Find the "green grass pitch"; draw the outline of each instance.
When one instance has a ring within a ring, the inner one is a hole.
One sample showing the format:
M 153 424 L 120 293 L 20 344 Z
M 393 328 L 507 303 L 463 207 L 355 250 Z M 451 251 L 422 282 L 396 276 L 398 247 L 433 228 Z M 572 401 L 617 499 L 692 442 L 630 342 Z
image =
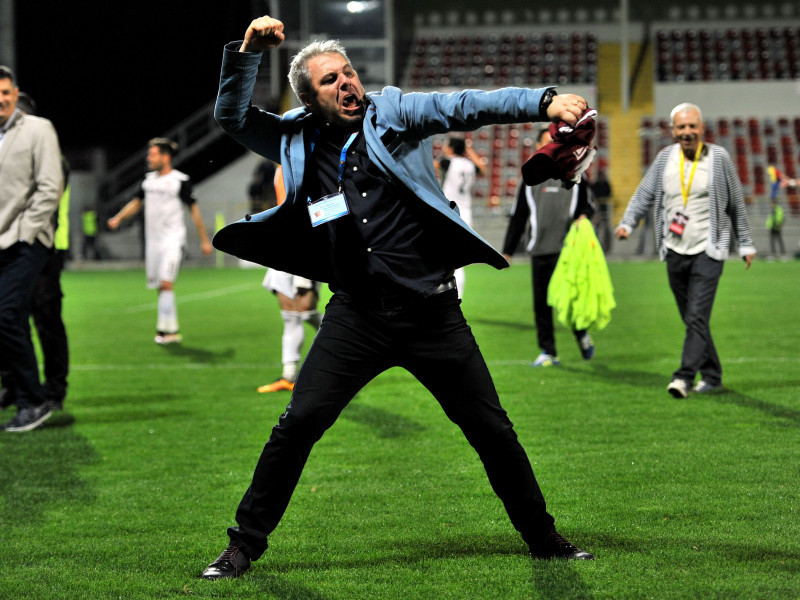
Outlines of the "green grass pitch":
M 562 367 L 536 370 L 528 366 L 538 352 L 532 320 L 529 264 L 522 262 L 501 273 L 485 266 L 469 267 L 463 307 L 561 531 L 569 539 L 597 555 L 594 563 L 533 562 L 490 487 L 477 457 L 425 389 L 404 370 L 387 371 L 364 389 L 316 446 L 283 521 L 271 537 L 268 552 L 239 580 L 209 582 L 196 576 L 226 546 L 226 533 L 264 442 L 289 399 L 288 394 L 259 395 L 255 388 L 279 375 L 281 322 L 276 300 L 260 287 L 263 270 L 183 269 L 176 287 L 183 345 L 163 348 L 153 342 L 156 300 L 141 271 L 64 272 L 64 313 L 70 337 L 72 367 L 66 408 L 38 431 L 0 435 L 0 598 L 37 600 L 214 598 L 312 600 L 395 599 L 800 599 L 800 262 L 755 264 L 748 272 L 738 260 L 725 264 L 711 324 L 723 365 L 725 392 L 677 402 L 664 390 L 678 364 L 683 334 L 662 263 L 624 262 L 610 264 L 618 305 L 606 330 L 595 332 L 596 358 L 584 362 L 568 330 L 556 329 Z

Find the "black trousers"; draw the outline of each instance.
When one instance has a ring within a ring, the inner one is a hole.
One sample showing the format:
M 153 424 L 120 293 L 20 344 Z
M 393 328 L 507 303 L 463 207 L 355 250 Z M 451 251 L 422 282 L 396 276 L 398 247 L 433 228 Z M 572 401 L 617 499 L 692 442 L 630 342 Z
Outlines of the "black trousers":
M 326 308 L 322 324 L 299 373 L 290 403 L 271 433 L 257 464 L 252 481 L 235 514 L 238 525 L 227 530 L 232 542 L 255 561 L 267 549 L 267 535 L 274 530 L 285 511 L 313 445 L 336 420 L 340 413 L 361 388 L 380 373 L 394 366 L 406 368 L 432 393 L 450 419 L 459 426 L 481 459 L 493 488 L 504 504 L 512 523 L 527 543 L 534 545 L 554 527 L 527 456 L 499 399 L 486 364 L 462 313 L 456 290 L 450 290 L 418 303 L 395 310 L 368 309 L 342 294 L 335 294 Z
M 32 246 L 21 241 L 8 248 L 0 250 L 0 372 L 4 373 L 4 379 L 10 377 L 14 387 L 13 394 L 14 401 L 20 409 L 41 405 L 44 400 L 43 390 L 40 381 L 37 361 L 31 337 L 29 322 L 31 300 L 35 284 L 49 252 L 40 242 L 36 241 Z
M 703 252 L 696 255 L 681 255 L 669 249 L 666 259 L 669 283 L 685 326 L 685 335 L 680 368 L 674 372 L 673 378 L 683 379 L 691 385 L 699 371 L 704 380 L 713 385 L 721 384 L 722 368 L 712 337 L 709 324 L 716 292 L 723 269 L 724 263 L 713 259 Z
M 779 229 L 769 229 L 769 235 L 770 253 L 772 256 L 776 256 L 785 254 L 785 248 L 784 243 L 782 237 L 782 231 Z
M 69 353 L 66 329 L 62 317 L 62 300 L 63 296 L 60 280 L 64 262 L 64 251 L 55 251 L 50 253 L 37 281 L 31 304 L 31 313 L 40 343 L 44 361 L 44 398 L 49 401 L 62 402 L 66 395 L 69 364 Z
M 543 255 L 531 257 L 531 266 L 533 297 L 533 307 L 534 317 L 537 333 L 537 342 L 542 351 L 553 356 L 557 356 L 552 308 L 547 301 L 549 284 L 554 272 L 560 255 L 556 254 Z M 578 339 L 585 334 L 587 330 L 574 330 L 573 335 Z

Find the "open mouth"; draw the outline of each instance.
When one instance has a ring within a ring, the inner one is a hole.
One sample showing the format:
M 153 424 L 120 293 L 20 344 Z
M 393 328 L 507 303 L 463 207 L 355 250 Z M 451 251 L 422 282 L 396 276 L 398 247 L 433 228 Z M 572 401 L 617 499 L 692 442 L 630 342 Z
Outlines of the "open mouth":
M 342 102 L 342 108 L 348 111 L 353 111 L 357 110 L 361 108 L 362 104 L 361 100 L 354 94 L 348 94 L 343 97 Z

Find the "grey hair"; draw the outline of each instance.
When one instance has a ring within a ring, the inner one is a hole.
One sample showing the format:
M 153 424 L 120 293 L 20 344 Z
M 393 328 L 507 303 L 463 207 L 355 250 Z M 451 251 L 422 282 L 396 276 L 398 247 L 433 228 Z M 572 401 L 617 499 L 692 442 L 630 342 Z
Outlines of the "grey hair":
M 300 95 L 303 93 L 312 91 L 311 77 L 308 67 L 309 60 L 319 55 L 328 54 L 340 54 L 348 63 L 350 62 L 343 45 L 337 40 L 328 40 L 324 41 L 315 41 L 309 44 L 294 56 L 291 62 L 288 76 L 291 87 L 298 99 L 302 102 Z
M 680 104 L 673 108 L 670 114 L 670 125 L 674 125 L 674 119 L 676 115 L 682 112 L 691 111 L 695 111 L 697 112 L 701 122 L 703 121 L 702 113 L 700 108 L 696 105 L 691 103 L 686 102 Z

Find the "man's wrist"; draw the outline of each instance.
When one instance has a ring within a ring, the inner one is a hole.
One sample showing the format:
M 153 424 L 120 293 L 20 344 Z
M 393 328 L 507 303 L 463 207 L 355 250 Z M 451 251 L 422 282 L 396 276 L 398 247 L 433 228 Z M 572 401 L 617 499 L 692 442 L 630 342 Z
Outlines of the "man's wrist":
M 547 111 L 551 103 L 552 103 L 553 97 L 557 95 L 555 88 L 549 88 L 543 95 L 540 101 L 539 108 L 539 114 L 540 120 L 545 121 L 549 120 L 547 113 Z

